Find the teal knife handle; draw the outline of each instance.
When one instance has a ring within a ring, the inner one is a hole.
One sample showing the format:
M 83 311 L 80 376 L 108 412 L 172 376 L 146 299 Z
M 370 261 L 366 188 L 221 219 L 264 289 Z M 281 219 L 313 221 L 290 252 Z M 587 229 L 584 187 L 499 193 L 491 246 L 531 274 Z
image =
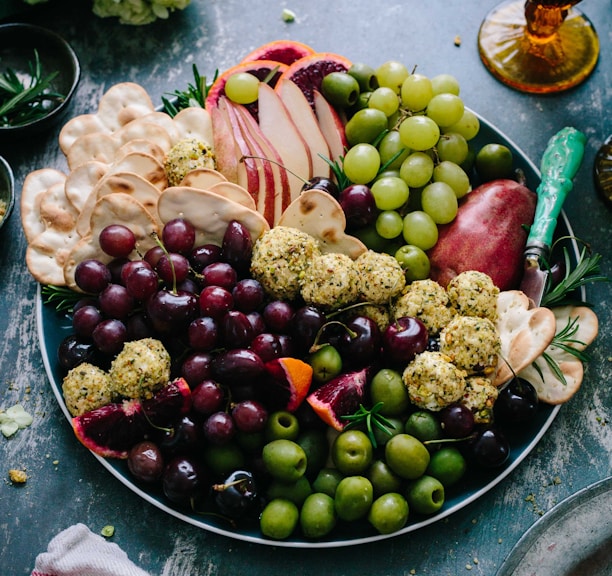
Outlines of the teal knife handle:
M 535 217 L 527 241 L 527 251 L 533 250 L 542 254 L 549 250 L 559 215 L 566 197 L 573 187 L 573 180 L 582 162 L 586 140 L 585 134 L 571 127 L 565 127 L 551 138 L 543 155 L 541 165 L 541 182 L 537 189 L 537 203 Z

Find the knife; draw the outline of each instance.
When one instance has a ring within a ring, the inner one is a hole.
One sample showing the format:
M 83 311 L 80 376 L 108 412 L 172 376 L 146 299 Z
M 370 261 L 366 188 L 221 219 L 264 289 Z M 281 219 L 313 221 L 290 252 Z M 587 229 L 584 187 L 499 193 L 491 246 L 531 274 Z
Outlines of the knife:
M 562 207 L 566 197 L 573 187 L 573 180 L 582 162 L 586 138 L 584 134 L 572 127 L 565 127 L 550 139 L 544 152 L 541 163 L 541 181 L 537 189 L 537 201 L 534 219 L 528 236 L 524 253 L 524 271 L 520 288 L 533 302 L 535 306 L 539 306 L 546 286 L 549 270 L 542 268 L 542 264 L 546 264 L 550 253 L 553 236 Z

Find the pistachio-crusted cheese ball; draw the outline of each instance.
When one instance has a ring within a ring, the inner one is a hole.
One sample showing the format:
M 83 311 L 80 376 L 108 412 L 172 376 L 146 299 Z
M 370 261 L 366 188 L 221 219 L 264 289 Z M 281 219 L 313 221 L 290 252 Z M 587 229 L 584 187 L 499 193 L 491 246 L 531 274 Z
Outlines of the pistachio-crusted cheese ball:
M 474 422 L 478 424 L 487 424 L 493 421 L 493 406 L 498 396 L 499 390 L 488 378 L 481 376 L 471 376 L 466 379 L 466 387 L 464 395 L 460 402 L 471 410 L 474 415 Z
M 215 162 L 213 153 L 209 145 L 195 138 L 186 138 L 176 143 L 167 153 L 164 166 L 168 180 L 169 186 L 175 186 L 179 184 L 187 173 L 198 168 L 215 168 Z
M 298 296 L 306 275 L 306 271 L 314 257 L 321 254 L 316 239 L 308 234 L 294 228 L 281 226 L 276 226 L 263 234 L 254 244 L 251 261 L 251 275 L 261 283 L 265 291 L 274 298 L 292 300 Z
M 344 254 L 336 253 L 315 255 L 306 271 L 301 290 L 302 297 L 306 303 L 319 307 L 325 310 L 334 310 L 353 303 L 357 300 L 359 294 L 357 286 L 357 271 L 352 259 Z
M 483 317 L 495 321 L 497 316 L 497 297 L 499 293 L 499 289 L 487 274 L 477 271 L 467 271 L 461 273 L 453 278 L 446 287 L 451 306 L 461 315 Z
M 426 351 L 417 355 L 413 361 L 405 368 L 402 377 L 412 403 L 420 408 L 433 411 L 438 411 L 451 404 L 460 400 L 464 395 L 466 384 L 466 373 L 454 365 L 447 356 L 440 352 Z
M 481 318 L 470 316 L 457 316 L 440 332 L 440 351 L 450 357 L 457 366 L 465 370 L 470 374 L 491 374 L 496 368 L 501 347 L 501 343 L 498 331 L 492 321 L 486 318 Z
M 89 411 L 109 404 L 113 399 L 110 376 L 105 371 L 98 367 L 89 363 L 82 363 L 71 369 L 64 378 L 62 384 L 62 390 L 67 409 L 72 416 L 79 416 Z
M 122 397 L 146 399 L 152 397 L 154 393 L 167 384 L 170 377 L 170 366 L 171 362 L 170 355 L 160 341 L 152 338 L 146 338 L 139 340 L 126 342 L 122 350 L 112 362 L 109 373 L 113 392 Z
M 426 326 L 430 335 L 436 335 L 453 318 L 453 311 L 450 307 L 448 296 L 445 289 L 435 281 L 428 279 L 411 282 L 405 291 L 396 301 L 393 307 L 393 315 L 395 319 L 405 316 L 411 316 L 420 319 Z
M 387 304 L 394 298 L 399 295 L 406 285 L 405 274 L 396 258 L 388 254 L 368 250 L 360 255 L 355 261 L 358 277 L 358 287 L 362 300 L 377 304 Z

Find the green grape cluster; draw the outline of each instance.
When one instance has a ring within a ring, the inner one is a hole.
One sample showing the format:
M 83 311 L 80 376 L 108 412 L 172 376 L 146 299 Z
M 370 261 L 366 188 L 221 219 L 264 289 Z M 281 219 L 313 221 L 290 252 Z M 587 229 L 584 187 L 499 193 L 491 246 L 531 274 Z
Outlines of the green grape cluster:
M 477 116 L 465 107 L 460 95 L 459 81 L 450 74 L 441 74 L 430 78 L 420 73 L 410 72 L 403 63 L 388 60 L 376 69 L 364 64 L 355 64 L 347 73 L 357 81 L 351 88 L 359 87 L 359 96 L 344 110 L 348 118 L 345 128 L 349 148 L 342 161 L 342 168 L 350 183 L 369 185 L 378 210 L 373 230 L 356 231 L 367 243 L 387 246 L 409 272 L 409 280 L 427 277 L 430 268 L 426 252 L 438 241 L 438 226 L 452 222 L 457 214 L 460 199 L 471 191 L 469 173 L 473 158 L 469 143 L 479 132 L 480 124 Z M 334 81 L 333 77 L 328 79 L 331 85 Z

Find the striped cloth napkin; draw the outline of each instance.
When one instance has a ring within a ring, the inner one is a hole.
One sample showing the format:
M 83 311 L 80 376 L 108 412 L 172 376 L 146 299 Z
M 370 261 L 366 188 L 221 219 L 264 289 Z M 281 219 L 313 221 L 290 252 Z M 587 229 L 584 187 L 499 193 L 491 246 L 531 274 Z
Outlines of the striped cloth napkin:
M 107 541 L 101 536 L 90 531 L 88 527 L 80 523 L 63 530 L 50 541 L 47 551 L 38 555 L 31 576 L 149 576 L 149 574 L 139 568 L 130 561 L 127 555 L 117 544 Z

